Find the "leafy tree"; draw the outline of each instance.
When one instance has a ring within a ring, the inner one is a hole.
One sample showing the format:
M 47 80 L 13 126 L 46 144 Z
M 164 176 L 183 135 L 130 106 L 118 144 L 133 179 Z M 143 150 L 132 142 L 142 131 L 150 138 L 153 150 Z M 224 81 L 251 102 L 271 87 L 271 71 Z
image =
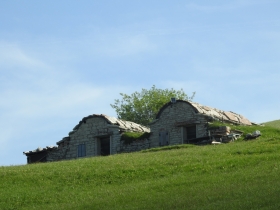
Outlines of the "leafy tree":
M 190 100 L 194 99 L 195 91 L 191 97 L 188 97 L 186 93 L 182 89 L 178 90 L 174 90 L 173 88 L 169 89 L 157 89 L 154 84 L 150 90 L 144 89 L 140 92 L 135 92 L 130 95 L 125 94 L 121 92 L 122 100 L 116 99 L 114 104 L 110 104 L 112 108 L 116 111 L 118 118 L 121 119 L 134 122 L 140 124 L 144 125 L 148 125 L 154 118 L 155 120 L 156 115 L 161 107 L 169 101 L 173 97 L 177 99 Z

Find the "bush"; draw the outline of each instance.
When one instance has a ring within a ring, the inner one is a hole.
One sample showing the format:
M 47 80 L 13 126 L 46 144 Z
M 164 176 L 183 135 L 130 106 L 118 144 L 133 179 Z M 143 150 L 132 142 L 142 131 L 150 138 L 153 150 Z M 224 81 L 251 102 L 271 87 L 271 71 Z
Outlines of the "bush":
M 125 144 L 130 144 L 136 140 L 143 140 L 149 138 L 150 134 L 151 133 L 144 132 L 146 133 L 136 132 L 126 132 L 122 134 L 121 138 L 122 142 L 123 140 Z

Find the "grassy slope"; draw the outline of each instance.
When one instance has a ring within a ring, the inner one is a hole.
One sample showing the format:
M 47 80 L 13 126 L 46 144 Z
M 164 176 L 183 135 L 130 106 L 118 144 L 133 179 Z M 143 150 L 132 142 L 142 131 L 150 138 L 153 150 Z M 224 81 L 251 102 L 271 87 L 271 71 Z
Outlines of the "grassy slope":
M 238 141 L 228 144 L 212 146 L 201 146 L 185 145 L 173 147 L 180 149 L 165 150 L 154 152 L 142 152 L 101 157 L 88 158 L 71 161 L 64 161 L 51 163 L 4 167 L 0 167 L 0 209 L 280 209 L 280 203 L 279 197 L 280 191 L 280 158 L 279 154 L 280 144 L 280 130 L 268 126 L 264 127 L 256 127 L 235 127 L 239 129 L 244 129 L 246 133 L 259 129 L 263 134 L 259 139 L 250 141 Z
M 275 120 L 273 121 L 272 121 L 264 123 L 266 126 L 269 126 L 280 129 L 280 120 Z

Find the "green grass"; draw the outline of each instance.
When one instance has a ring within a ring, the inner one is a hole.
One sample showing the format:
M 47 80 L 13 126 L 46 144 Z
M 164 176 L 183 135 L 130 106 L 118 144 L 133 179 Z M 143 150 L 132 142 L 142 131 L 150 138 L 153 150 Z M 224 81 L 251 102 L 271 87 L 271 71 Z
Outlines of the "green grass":
M 137 132 L 124 132 L 121 137 L 121 140 L 124 141 L 125 144 L 129 144 L 136 140 L 142 140 L 148 138 L 149 138 L 150 134 L 151 133 L 143 132 L 145 133 Z
M 241 139 L 233 143 L 218 145 L 197 146 L 191 145 L 178 145 L 147 150 L 143 152 L 115 155 L 104 157 L 85 158 L 76 160 L 18 166 L 0 167 L 0 209 L 142 209 L 250 209 L 280 209 L 280 181 L 279 177 L 280 171 L 280 130 L 269 126 L 262 127 L 254 126 L 231 126 L 236 129 L 243 130 L 245 134 L 257 130 L 261 130 L 262 136 L 255 140 L 245 141 Z
M 264 123 L 264 125 L 269 126 L 280 129 L 280 120 L 275 120 L 273 121 L 272 121 Z

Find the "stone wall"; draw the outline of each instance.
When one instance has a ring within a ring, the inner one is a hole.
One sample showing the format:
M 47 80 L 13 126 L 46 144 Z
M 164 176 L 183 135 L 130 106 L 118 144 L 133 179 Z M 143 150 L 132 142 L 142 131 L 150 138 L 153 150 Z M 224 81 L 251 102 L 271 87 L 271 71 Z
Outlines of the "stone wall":
M 204 116 L 196 113 L 193 107 L 187 103 L 181 102 L 177 102 L 168 106 L 162 111 L 158 119 L 150 125 L 152 134 L 151 133 L 150 139 L 151 143 L 151 147 L 159 147 L 159 133 L 163 131 L 168 132 L 169 136 L 169 145 L 179 144 L 183 144 L 182 134 L 183 130 L 182 127 L 188 125 L 196 125 L 196 138 L 207 136 L 208 135 L 207 126 L 207 122 Z
M 48 151 L 47 160 L 48 161 L 57 161 L 66 159 L 66 155 L 69 150 L 69 145 L 65 146 L 67 145 L 63 146 L 61 146 L 56 149 L 57 150 L 53 150 L 49 152 Z
M 117 125 L 111 124 L 102 117 L 95 117 L 87 119 L 81 122 L 77 128 L 76 126 L 74 131 L 70 132 L 68 137 L 59 142 L 59 145 L 57 149 L 49 152 L 47 159 L 48 161 L 52 161 L 78 158 L 78 145 L 85 144 L 86 152 L 86 157 L 95 156 L 100 155 L 100 150 L 98 144 L 100 144 L 100 138 L 105 137 L 110 137 L 110 154 L 114 154 L 126 152 L 133 152 L 160 146 L 159 141 L 159 133 L 163 133 L 168 134 L 168 145 L 183 144 L 183 127 L 190 125 L 196 125 L 196 138 L 203 137 L 208 135 L 207 122 L 205 116 L 195 112 L 195 109 L 190 104 L 182 102 L 176 102 L 175 104 L 171 104 L 163 109 L 157 120 L 150 125 L 152 132 L 149 139 L 137 140 L 129 144 L 125 144 L 121 139 L 120 127 Z
M 118 145 L 117 141 L 119 141 L 120 137 L 118 126 L 108 124 L 106 120 L 102 118 L 90 118 L 80 125 L 77 130 L 70 132 L 67 142 L 60 143 L 57 149 L 49 152 L 47 159 L 48 161 L 52 161 L 72 159 L 78 158 L 78 145 L 85 144 L 86 153 L 85 157 L 94 156 L 98 156 L 96 147 L 98 138 L 102 136 L 107 136 L 111 138 L 111 154 L 116 154 Z
M 125 144 L 124 141 L 121 140 L 119 146 L 118 153 L 133 152 L 139 151 L 147 149 L 151 148 L 150 147 L 151 143 L 149 139 L 143 139 L 141 140 L 136 140 L 129 144 Z
M 58 148 L 48 153 L 47 160 L 52 161 L 72 159 L 78 158 L 78 145 L 85 144 L 86 152 L 86 156 L 84 157 L 96 156 L 100 155 L 98 151 L 98 147 L 97 145 L 100 138 L 105 137 L 110 138 L 110 154 L 114 154 L 126 152 L 132 152 L 150 148 L 150 143 L 148 139 L 142 140 L 137 140 L 129 144 L 124 144 L 124 142 L 120 140 L 121 138 L 120 129 L 118 125 L 114 125 L 110 124 L 103 118 L 98 117 L 88 119 L 83 123 L 75 130 L 70 133 L 68 137 L 59 142 Z

